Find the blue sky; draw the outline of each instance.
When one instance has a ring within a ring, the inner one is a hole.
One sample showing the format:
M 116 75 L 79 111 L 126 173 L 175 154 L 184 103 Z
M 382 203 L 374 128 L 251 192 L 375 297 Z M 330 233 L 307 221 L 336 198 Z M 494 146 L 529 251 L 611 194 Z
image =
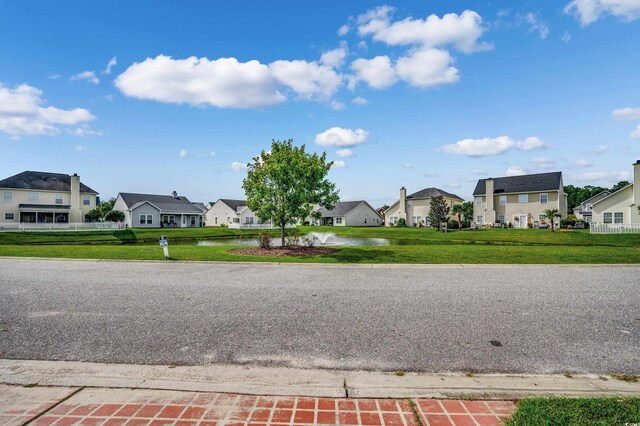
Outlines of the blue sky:
M 275 139 L 291 139 L 338 162 L 330 174 L 344 200 L 365 199 L 375 206 L 395 200 L 402 185 L 412 192 L 432 185 L 470 199 L 477 178 L 562 170 L 566 184 L 610 186 L 621 179 L 631 180 L 632 162 L 640 158 L 640 0 L 486 1 L 409 1 L 401 2 L 341 1 L 128 2 L 44 1 L 0 1 L 0 174 L 2 178 L 27 170 L 77 173 L 106 199 L 122 192 L 172 193 L 173 189 L 195 201 L 245 197 L 240 186 L 245 174 L 243 166 Z

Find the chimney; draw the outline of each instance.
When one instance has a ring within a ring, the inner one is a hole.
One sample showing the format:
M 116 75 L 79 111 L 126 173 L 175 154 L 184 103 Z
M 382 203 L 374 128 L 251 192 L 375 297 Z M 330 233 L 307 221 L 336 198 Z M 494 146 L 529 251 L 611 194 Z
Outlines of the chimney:
M 176 191 L 173 191 L 172 194 L 173 198 L 176 199 L 178 198 L 178 195 Z
M 70 178 L 70 223 L 79 223 L 83 221 L 82 215 L 80 195 L 80 178 L 76 172 Z
M 407 217 L 406 200 L 406 188 L 401 186 L 400 191 L 399 205 L 398 214 L 398 219 L 403 218 L 406 222 Z
M 493 178 L 487 178 L 485 182 L 485 194 L 486 198 L 485 219 L 485 223 L 495 223 L 496 217 L 494 203 L 494 182 Z

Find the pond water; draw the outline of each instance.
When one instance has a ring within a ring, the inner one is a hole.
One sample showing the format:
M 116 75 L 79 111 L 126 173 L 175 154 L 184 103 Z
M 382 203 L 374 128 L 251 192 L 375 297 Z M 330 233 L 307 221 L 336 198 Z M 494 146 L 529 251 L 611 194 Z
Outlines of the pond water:
M 304 244 L 304 239 L 314 237 L 314 245 L 319 246 L 385 246 L 393 244 L 403 244 L 395 240 L 391 240 L 382 238 L 359 238 L 338 236 L 334 234 L 317 236 L 309 234 L 302 237 L 300 244 Z M 202 246 L 258 246 L 257 242 L 255 238 L 234 238 L 230 239 L 221 239 L 196 241 L 191 245 Z M 273 245 L 279 245 L 280 238 L 273 238 Z

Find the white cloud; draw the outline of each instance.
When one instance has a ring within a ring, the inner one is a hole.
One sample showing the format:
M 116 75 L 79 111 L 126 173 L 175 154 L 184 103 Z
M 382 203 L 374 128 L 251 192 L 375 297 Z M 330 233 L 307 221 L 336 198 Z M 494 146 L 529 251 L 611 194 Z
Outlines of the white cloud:
M 350 27 L 348 24 L 344 24 L 337 30 L 337 34 L 341 37 L 345 36 L 349 33 L 350 29 Z
M 247 165 L 246 163 L 242 163 L 235 161 L 231 163 L 231 169 L 235 172 L 240 172 L 246 170 L 247 170 Z
M 366 41 L 362 40 L 357 44 L 358 49 L 359 49 L 363 50 L 368 48 Z
M 186 157 L 187 155 L 187 150 L 185 149 L 181 149 L 179 152 L 179 157 L 182 158 Z
M 59 79 L 61 76 L 60 74 L 54 73 L 50 73 L 46 78 L 48 79 L 55 80 Z
M 367 105 L 369 102 L 368 100 L 362 97 L 358 96 L 359 97 L 355 97 L 351 102 L 356 105 L 363 106 L 363 105 Z
M 607 145 L 601 145 L 594 149 L 595 154 L 596 153 L 601 154 L 609 151 L 609 146 Z
M 345 161 L 339 160 L 335 161 L 334 161 L 332 166 L 330 167 L 333 169 L 343 169 L 347 166 L 346 165 Z
M 575 167 L 582 168 L 592 167 L 593 165 L 590 161 L 582 159 L 577 159 L 579 160 L 575 160 L 573 164 Z
M 358 16 L 358 31 L 361 36 L 371 35 L 374 40 L 383 42 L 389 45 L 416 45 L 428 48 L 432 47 L 449 45 L 463 52 L 472 52 L 490 49 L 492 45 L 485 43 L 479 43 L 478 40 L 487 29 L 483 27 L 481 16 L 474 11 L 466 10 L 459 15 L 454 13 L 446 14 L 441 18 L 433 14 L 424 19 L 414 19 L 410 17 L 396 22 L 391 22 L 391 15 L 395 8 L 387 6 L 381 6 Z
M 576 182 L 596 182 L 603 181 L 616 182 L 624 180 L 632 180 L 633 176 L 630 172 L 588 172 L 572 176 L 572 180 Z
M 414 164 L 410 163 L 405 163 L 403 166 L 404 168 L 409 169 L 413 169 L 415 168 Z
M 61 130 L 56 125 L 75 125 L 91 121 L 96 118 L 86 109 L 80 108 L 65 110 L 50 106 L 42 106 L 45 102 L 42 98 L 42 91 L 34 87 L 24 84 L 11 89 L 0 84 L 0 131 L 15 137 L 22 135 L 55 135 Z
M 208 153 L 201 153 L 197 154 L 197 157 L 203 158 L 206 157 L 213 157 L 217 154 L 216 153 L 215 151 L 212 151 Z
M 349 157 L 353 155 L 353 153 L 351 149 L 345 148 L 344 149 L 340 149 L 336 151 L 336 154 L 340 157 Z
M 302 60 L 296 60 L 292 61 L 284 60 L 280 60 L 274 62 L 269 65 L 274 77 L 282 84 L 292 89 L 300 98 L 308 100 L 327 100 L 333 95 L 342 84 L 342 76 L 336 73 L 331 67 L 313 62 L 309 62 Z
M 106 67 L 103 72 L 105 74 L 111 74 L 112 70 L 113 67 L 117 65 L 117 59 L 114 55 L 109 61 Z
M 520 166 L 511 166 L 505 171 L 506 176 L 517 176 L 524 175 L 528 173 L 525 169 Z
M 566 44 L 569 43 L 572 37 L 570 33 L 566 31 L 565 32 L 561 39 L 562 42 Z
M 369 133 L 362 129 L 358 129 L 354 130 L 340 127 L 334 127 L 315 135 L 315 143 L 321 146 L 341 146 L 348 147 L 364 143 L 368 140 Z
M 461 187 L 462 186 L 458 183 L 453 182 L 448 184 L 448 187 L 455 189 L 457 189 Z
M 543 171 L 551 170 L 557 167 L 557 164 L 555 160 L 549 157 L 535 157 L 531 159 L 531 163 L 535 164 L 535 169 Z
M 482 169 L 476 169 L 472 171 L 473 174 L 478 175 L 486 175 L 486 171 Z
M 423 177 L 440 177 L 441 175 L 440 173 L 434 172 L 427 172 L 422 174 Z
M 349 88 L 353 89 L 359 81 L 365 81 L 371 87 L 377 89 L 382 89 L 392 86 L 397 80 L 396 73 L 388 56 L 378 56 L 372 59 L 358 58 L 351 63 L 351 69 L 356 72 L 349 82 Z
M 529 32 L 534 32 L 538 33 L 539 37 L 544 40 L 548 37 L 550 30 L 547 22 L 542 19 L 538 13 L 529 12 L 525 15 L 525 19 L 529 26 Z
M 104 134 L 100 131 L 93 130 L 85 126 L 77 128 L 72 132 L 77 136 L 81 137 L 94 136 L 101 136 Z
M 338 111 L 340 110 L 344 110 L 346 107 L 344 103 L 334 100 L 332 100 L 329 105 L 331 109 Z
M 494 155 L 498 155 L 513 149 L 525 151 L 546 147 L 545 143 L 536 137 L 529 137 L 523 140 L 515 140 L 507 135 L 494 138 L 470 139 L 461 140 L 453 144 L 444 145 L 437 150 L 450 154 L 459 155 L 465 155 L 471 157 L 477 157 Z
M 75 75 L 73 75 L 70 79 L 71 81 L 84 80 L 94 84 L 99 84 L 100 81 L 96 76 L 94 71 L 84 71 L 80 73 Z
M 397 61 L 396 68 L 397 75 L 403 80 L 414 86 L 422 88 L 454 83 L 459 80 L 458 70 L 454 67 L 450 66 L 453 60 L 447 51 L 436 49 L 427 49 L 414 52 L 407 56 L 402 57 Z
M 76 151 L 81 152 L 85 151 L 87 148 L 87 146 L 85 145 L 76 145 L 75 148 Z
M 334 68 L 338 68 L 342 66 L 348 53 L 348 49 L 345 42 L 341 46 L 341 47 L 325 52 L 321 55 L 320 62 L 323 65 Z
M 566 13 L 572 14 L 578 18 L 582 26 L 588 26 L 602 17 L 607 14 L 612 15 L 624 21 L 629 22 L 640 18 L 640 3 L 636 0 L 572 0 L 566 5 L 564 9 Z
M 635 130 L 631 132 L 629 136 L 634 139 L 640 139 L 640 125 L 638 125 Z
M 148 58 L 144 61 L 130 66 L 116 78 L 115 85 L 126 95 L 135 98 L 170 103 L 197 105 L 209 105 L 221 108 L 256 108 L 270 106 L 284 102 L 287 98 L 279 91 L 281 85 L 269 67 L 254 60 L 242 63 L 233 58 L 222 58 L 215 60 L 192 57 L 185 59 L 175 59 L 164 55 L 160 55 L 155 58 Z
M 640 120 L 640 108 L 624 107 L 626 108 L 617 109 L 612 112 L 612 119 L 619 121 L 633 121 Z

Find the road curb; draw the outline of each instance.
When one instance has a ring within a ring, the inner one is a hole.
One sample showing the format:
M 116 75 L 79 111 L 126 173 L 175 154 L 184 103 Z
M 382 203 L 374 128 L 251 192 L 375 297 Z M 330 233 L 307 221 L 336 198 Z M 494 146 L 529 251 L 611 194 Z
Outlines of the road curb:
M 640 396 L 640 383 L 631 383 L 595 375 L 578 375 L 571 377 L 560 375 L 514 375 L 490 374 L 466 375 L 462 373 L 429 374 L 417 373 L 401 373 L 285 368 L 271 368 L 230 365 L 190 366 L 165 366 L 110 364 L 58 361 L 42 361 L 1 359 L 0 364 L 0 383 L 19 385 L 35 384 L 49 386 L 151 389 L 216 392 L 259 395 L 281 396 L 384 398 L 469 398 L 510 400 L 534 396 Z

